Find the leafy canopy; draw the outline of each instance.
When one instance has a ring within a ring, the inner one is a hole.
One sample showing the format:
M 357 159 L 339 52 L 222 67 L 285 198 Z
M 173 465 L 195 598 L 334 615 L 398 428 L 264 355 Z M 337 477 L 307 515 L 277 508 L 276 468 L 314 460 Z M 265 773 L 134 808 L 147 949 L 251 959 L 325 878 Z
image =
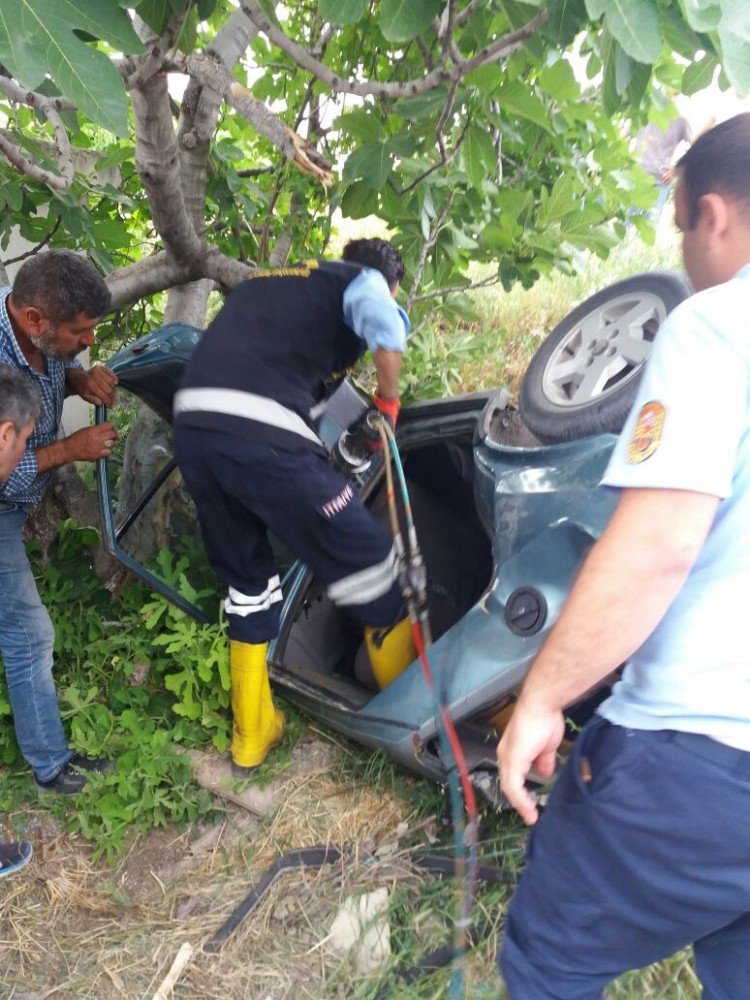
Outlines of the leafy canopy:
M 690 94 L 715 79 L 750 91 L 750 5 L 740 0 L 496 0 L 471 5 L 467 0 L 307 0 L 285 5 L 241 0 L 259 29 L 233 71 L 235 79 L 285 123 L 308 137 L 335 166 L 336 180 L 329 194 L 299 172 L 239 114 L 225 107 L 213 132 L 200 202 L 201 229 L 211 244 L 231 258 L 265 265 L 282 239 L 290 257 L 326 252 L 336 212 L 354 220 L 376 215 L 393 233 L 407 260 L 407 296 L 418 315 L 446 293 L 467 286 L 471 263 L 490 264 L 506 287 L 518 280 L 527 285 L 552 267 L 573 268 L 584 250 L 604 255 L 623 236 L 623 216 L 633 206 L 648 208 L 654 196 L 650 182 L 633 164 L 627 138 L 650 117 L 664 124 L 673 112 L 662 94 L 673 89 Z M 129 72 L 155 58 L 149 72 L 169 72 L 174 61 L 223 38 L 237 12 L 227 0 L 0 0 L 0 62 L 19 85 L 68 100 L 62 112 L 76 148 L 96 152 L 99 172 L 78 170 L 73 188 L 55 193 L 0 160 L 1 245 L 17 225 L 29 240 L 87 249 L 107 272 L 160 249 L 162 236 L 136 165 L 126 82 Z M 9 133 L 34 162 L 54 164 L 50 123 L 40 109 L 6 105 Z M 454 295 L 452 308 L 464 314 L 468 301 Z M 131 319 L 143 324 L 145 314 L 135 305 Z M 651 228 L 639 216 L 635 223 L 647 237 Z

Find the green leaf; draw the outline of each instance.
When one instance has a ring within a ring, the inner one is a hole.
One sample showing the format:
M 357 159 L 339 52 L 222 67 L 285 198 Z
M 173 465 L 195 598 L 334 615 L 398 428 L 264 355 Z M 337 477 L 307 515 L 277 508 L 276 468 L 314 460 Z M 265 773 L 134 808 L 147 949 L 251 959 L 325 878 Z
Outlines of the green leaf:
M 32 89 L 39 85 L 48 72 L 65 96 L 87 117 L 118 135 L 128 133 L 128 116 L 123 82 L 115 67 L 105 54 L 85 44 L 75 34 L 76 30 L 104 40 L 123 53 L 137 53 L 144 50 L 125 12 L 108 0 L 0 0 L 0 60 L 23 85 Z
M 549 0 L 548 8 L 549 16 L 547 23 L 542 27 L 542 34 L 552 43 L 553 47 L 563 49 L 569 46 L 580 32 L 586 19 L 586 11 L 584 0 Z
M 341 200 L 341 211 L 344 216 L 353 219 L 363 218 L 377 211 L 377 195 L 370 185 L 361 180 L 357 180 L 346 189 Z
M 586 9 L 589 16 L 593 21 L 603 16 L 607 11 L 610 0 L 585 0 Z
M 4 183 L 2 187 L 3 196 L 8 207 L 13 211 L 17 212 L 21 210 L 23 202 L 23 191 L 19 184 Z
M 463 162 L 470 181 L 475 188 L 480 189 L 485 178 L 494 174 L 496 167 L 496 156 L 492 141 L 488 133 L 478 126 L 473 125 L 468 128 L 462 151 Z
M 707 54 L 701 59 L 685 68 L 682 78 L 682 92 L 687 95 L 691 95 L 707 87 L 711 84 L 717 65 L 717 60 L 712 56 Z
M 119 219 L 111 219 L 95 223 L 93 228 L 97 243 L 101 244 L 105 249 L 118 250 L 128 246 L 129 236 L 127 224 L 123 221 Z
M 717 28 L 722 16 L 721 4 L 714 0 L 679 0 L 679 4 L 690 27 L 698 32 L 710 32 Z
M 343 25 L 354 23 L 360 20 L 366 11 L 368 4 L 368 0 L 319 0 L 319 9 L 321 16 L 332 24 Z
M 610 33 L 619 43 L 625 52 L 637 62 L 654 63 L 662 51 L 663 44 L 657 8 L 653 0 L 608 0 L 606 9 L 605 24 Z
M 517 81 L 503 87 L 498 93 L 497 98 L 502 112 L 507 116 L 517 115 L 535 123 L 545 130 L 550 131 L 550 116 L 543 102 L 523 83 Z
M 184 19 L 183 23 L 175 44 L 178 49 L 184 53 L 191 53 L 196 47 L 199 15 L 196 8 L 192 7 L 188 12 Z
M 627 98 L 631 106 L 637 107 L 641 104 L 647 87 L 651 78 L 652 67 L 648 64 L 636 63 L 634 67 L 632 78 L 627 93 Z
M 635 64 L 634 60 L 622 50 L 621 46 L 617 46 L 614 65 L 614 82 L 616 91 L 618 95 L 624 94 L 631 82 L 633 75 Z
M 688 60 L 692 60 L 697 50 L 705 47 L 705 38 L 701 38 L 686 22 L 678 5 L 671 5 L 667 8 L 661 8 L 660 12 L 661 16 L 662 31 L 666 45 L 671 49 Z
M 442 6 L 442 0 L 382 0 L 379 19 L 380 30 L 387 41 L 396 42 L 408 41 L 424 32 L 434 18 L 440 13 Z
M 374 190 L 380 190 L 384 185 L 390 174 L 392 166 L 392 157 L 388 140 L 366 142 L 352 153 L 347 160 L 343 173 L 344 180 L 364 179 Z
M 541 192 L 541 203 L 538 218 L 538 223 L 541 228 L 548 226 L 551 222 L 560 220 L 569 215 L 579 211 L 579 203 L 577 199 L 579 191 L 574 181 L 570 177 L 564 176 L 557 180 L 550 191 L 543 188 Z
M 133 146 L 126 144 L 116 144 L 103 151 L 96 163 L 96 170 L 104 170 L 110 167 L 119 165 L 126 162 L 133 162 L 134 155 Z
M 618 111 L 622 103 L 622 98 L 616 88 L 616 64 L 617 54 L 620 48 L 615 39 L 610 35 L 605 33 L 601 41 L 601 56 L 603 64 L 602 103 L 606 114 L 611 115 Z
M 543 68 L 539 75 L 539 85 L 546 93 L 560 101 L 576 100 L 580 95 L 580 89 L 571 66 L 565 59 L 560 59 L 551 65 Z
M 336 127 L 340 129 L 353 138 L 362 141 L 377 139 L 382 136 L 383 125 L 377 116 L 364 108 L 355 108 L 341 115 L 336 122 Z
M 441 86 L 422 94 L 400 100 L 395 104 L 395 110 L 404 117 L 410 120 L 416 120 L 436 113 L 444 107 L 447 96 L 447 87 Z
M 718 28 L 718 32 L 723 55 L 723 65 L 732 86 L 743 94 L 750 92 L 750 59 L 747 55 L 750 51 L 750 6 L 746 0 L 722 0 L 723 16 Z
M 141 0 L 137 10 L 139 16 L 159 35 L 163 33 L 173 12 L 172 7 L 169 0 Z
M 504 188 L 500 193 L 497 200 L 501 215 L 506 216 L 510 219 L 523 225 L 523 217 L 533 202 L 533 196 L 530 190 L 522 190 L 510 188 Z
M 517 228 L 512 223 L 508 224 L 491 224 L 485 227 L 481 233 L 481 243 L 490 247 L 497 252 L 507 252 L 513 248 L 517 240 L 518 235 Z
M 506 79 L 506 75 L 503 69 L 499 66 L 492 63 L 488 63 L 473 70 L 465 76 L 464 82 L 467 86 L 476 88 L 486 94 L 492 94 L 502 83 Z

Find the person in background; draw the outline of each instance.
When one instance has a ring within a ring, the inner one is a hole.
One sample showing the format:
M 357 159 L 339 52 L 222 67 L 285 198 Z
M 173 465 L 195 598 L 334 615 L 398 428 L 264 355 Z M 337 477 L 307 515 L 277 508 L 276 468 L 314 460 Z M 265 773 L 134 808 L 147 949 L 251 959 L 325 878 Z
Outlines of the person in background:
M 649 123 L 636 134 L 635 147 L 640 165 L 653 179 L 657 189 L 657 199 L 649 214 L 653 221 L 657 222 L 668 199 L 671 185 L 675 175 L 673 160 L 678 147 L 683 143 L 690 145 L 693 140 L 692 131 L 688 122 L 681 114 L 670 121 L 665 131 L 654 122 Z
M 0 484 L 0 643 L 18 743 L 24 757 L 32 768 L 39 790 L 74 795 L 84 787 L 88 772 L 107 770 L 111 762 L 84 758 L 71 750 L 63 732 L 52 673 L 54 634 L 53 624 L 41 601 L 25 549 L 22 531 L 28 512 L 40 501 L 56 468 L 75 461 L 93 461 L 109 455 L 118 433 L 110 423 L 83 428 L 66 438 L 58 438 L 65 394 L 77 394 L 91 404 L 113 404 L 116 376 L 101 365 L 85 371 L 75 359 L 80 352 L 94 343 L 94 327 L 110 307 L 110 294 L 102 277 L 88 260 L 67 250 L 52 250 L 31 256 L 20 269 L 12 287 L 0 288 L 0 363 L 8 366 L 35 387 L 43 404 L 33 429 L 9 430 L 13 450 L 24 450 L 4 483 Z

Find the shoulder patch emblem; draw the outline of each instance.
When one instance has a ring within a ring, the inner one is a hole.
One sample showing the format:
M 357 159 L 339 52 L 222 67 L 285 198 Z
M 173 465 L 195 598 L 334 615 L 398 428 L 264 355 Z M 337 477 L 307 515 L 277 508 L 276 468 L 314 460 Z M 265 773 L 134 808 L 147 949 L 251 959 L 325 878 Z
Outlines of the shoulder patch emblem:
M 657 449 L 661 439 L 666 412 L 665 407 L 659 401 L 650 401 L 641 408 L 633 432 L 632 437 L 627 449 L 626 459 L 629 464 L 638 464 L 648 459 Z

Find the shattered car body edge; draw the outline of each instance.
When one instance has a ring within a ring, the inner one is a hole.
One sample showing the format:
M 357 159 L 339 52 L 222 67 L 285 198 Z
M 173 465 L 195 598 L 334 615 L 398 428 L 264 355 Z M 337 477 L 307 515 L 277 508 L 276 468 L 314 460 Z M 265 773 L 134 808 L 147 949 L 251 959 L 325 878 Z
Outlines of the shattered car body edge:
M 508 395 L 501 390 L 404 406 L 396 436 L 406 471 L 419 538 L 431 583 L 430 608 L 436 640 L 428 652 L 436 681 L 457 725 L 476 778 L 494 771 L 498 710 L 509 702 L 559 612 L 586 552 L 603 530 L 615 505 L 615 492 L 598 486 L 616 439 L 607 434 L 556 445 L 508 444 Z M 440 779 L 446 772 L 439 750 L 433 698 L 416 660 L 384 690 L 374 693 L 356 681 L 346 647 L 346 623 L 307 568 L 296 562 L 287 574 L 279 637 L 269 647 L 270 676 L 277 689 L 306 713 L 360 744 L 382 749 L 412 771 Z M 110 362 L 121 384 L 167 420 L 184 365 L 201 332 L 176 324 L 142 338 L 118 353 Z M 333 397 L 317 429 L 329 448 L 366 405 L 346 383 Z M 99 488 L 108 549 L 152 585 L 155 578 L 145 568 L 126 560 L 116 536 L 104 460 L 100 463 Z M 382 459 L 353 480 L 375 516 L 385 518 Z M 173 600 L 179 596 L 160 580 L 157 589 Z

